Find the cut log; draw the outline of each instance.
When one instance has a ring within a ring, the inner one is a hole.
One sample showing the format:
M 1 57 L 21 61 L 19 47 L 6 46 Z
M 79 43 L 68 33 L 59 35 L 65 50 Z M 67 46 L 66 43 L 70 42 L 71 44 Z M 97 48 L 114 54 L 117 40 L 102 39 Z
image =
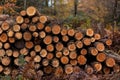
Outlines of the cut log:
M 84 44 L 85 45 L 87 46 L 91 45 L 91 39 L 89 38 L 84 37 L 82 41 Z
M 4 33 L 3 32 L 2 28 L 0 26 L 0 34 Z
M 80 50 L 80 54 L 82 55 L 86 55 L 87 54 L 87 50 L 83 48 Z
M 26 32 L 23 33 L 23 38 L 25 41 L 29 41 L 33 38 L 32 37 L 31 33 L 26 31 Z
M 66 66 L 65 64 L 65 72 L 66 74 L 70 74 L 73 73 L 73 68 L 71 64 L 67 64 Z
M 61 58 L 62 56 L 62 52 L 58 51 L 57 53 L 56 51 L 56 58 Z
M 33 32 L 32 36 L 36 38 L 39 36 L 38 32 Z
M 44 24 L 42 23 L 37 23 L 37 28 L 38 30 L 42 30 L 44 28 Z
M 96 39 L 93 37 L 91 39 L 92 44 L 93 43 L 94 43 Z
M 20 53 L 17 51 L 13 51 L 12 55 L 14 55 L 12 56 L 16 58 L 19 57 Z
M 10 43 L 15 43 L 15 38 L 12 37 L 8 39 Z
M 60 66 L 56 68 L 54 74 L 56 77 L 60 77 L 63 73 L 63 68 Z
M 45 24 L 48 20 L 47 16 L 42 15 L 42 16 L 39 17 L 39 21 L 44 24 L 44 22 Z
M 4 49 L 0 49 L 0 57 L 4 57 L 5 55 L 5 50 Z
M 75 51 L 76 50 L 76 46 L 74 42 L 69 42 L 68 45 L 68 50 L 71 51 Z
M 92 65 L 96 72 L 98 72 L 102 70 L 102 64 L 99 62 L 93 62 Z
M 94 33 L 93 29 L 90 29 L 90 28 L 86 30 L 86 35 L 90 37 L 91 37 L 95 34 Z
M 106 57 L 106 54 L 104 53 L 98 53 L 97 57 L 96 55 L 96 60 L 100 62 L 101 62 L 105 61 Z
M 71 53 L 70 51 L 69 58 L 72 59 L 76 59 L 77 58 L 77 54 L 76 51 L 72 51 Z
M 26 30 L 28 26 L 26 23 L 22 23 L 21 25 L 21 29 L 24 30 Z
M 6 50 L 10 48 L 11 46 L 8 42 L 6 43 L 4 43 L 4 49 L 6 49 Z
M 16 32 L 15 34 L 15 38 L 18 39 L 22 39 L 22 33 L 20 32 Z
M 11 59 L 8 57 L 6 56 L 1 59 L 1 63 L 5 66 L 7 66 L 11 63 Z
M 7 33 L 8 37 L 13 37 L 14 36 L 14 32 L 11 30 L 10 29 Z
M 0 74 L 3 70 L 3 67 L 4 66 L 0 65 Z
M 54 56 L 53 53 L 48 53 L 46 58 L 49 60 L 52 60 Z
M 106 43 L 107 46 L 111 46 L 112 44 L 112 40 L 111 39 L 107 39 L 105 43 Z
M 30 19 L 28 18 L 24 18 L 24 23 L 29 24 L 30 23 Z
M 18 16 L 16 17 L 16 21 L 18 24 L 22 24 L 24 21 L 23 17 L 22 16 Z
M 70 60 L 70 64 L 74 66 L 78 65 L 77 64 L 77 60 L 75 58 L 74 60 Z
M 57 36 L 53 36 L 53 42 L 57 43 L 58 41 L 59 43 L 59 37 Z
M 96 56 L 98 54 L 98 50 L 94 47 L 90 47 L 89 49 L 89 53 L 93 56 Z
M 44 66 L 48 66 L 49 64 L 49 60 L 47 59 L 43 59 L 42 62 L 43 67 Z
M 37 11 L 35 7 L 31 6 L 27 8 L 26 11 L 27 15 L 30 16 L 34 16 L 35 15 Z
M 38 55 L 37 54 L 34 58 L 34 62 L 40 62 L 41 61 L 41 57 Z
M 16 40 L 14 44 L 15 48 L 20 49 L 24 48 L 25 47 L 25 43 L 23 39 L 19 39 L 21 40 Z
M 113 67 L 116 63 L 114 59 L 115 58 L 108 57 L 105 62 L 107 67 Z
M 25 42 L 25 47 L 29 49 L 33 48 L 34 46 L 33 42 L 31 41 L 27 41 L 29 42 Z
M 76 41 L 75 43 L 77 48 L 79 49 L 83 47 L 83 43 L 80 41 Z
M 11 71 L 11 68 L 7 67 L 5 67 L 3 71 L 4 75 L 10 75 Z
M 4 43 L 5 42 L 7 42 L 8 38 L 7 34 L 6 33 L 2 33 L 0 36 L 0 41 Z
M 46 26 L 45 29 L 45 30 L 46 33 L 50 33 L 51 31 L 51 27 L 50 26 Z
M 73 67 L 73 71 L 75 74 L 79 74 L 81 70 L 79 66 L 75 66 Z
M 20 66 L 19 59 L 20 58 L 16 58 L 14 59 L 14 63 L 16 66 Z
M 60 42 L 58 42 L 55 46 L 56 50 L 58 51 L 62 51 L 64 47 L 64 45 Z
M 29 31 L 33 32 L 37 31 L 35 30 L 37 29 L 35 25 L 30 25 L 29 27 Z
M 63 36 L 67 35 L 67 29 L 63 28 L 61 30 L 61 35 Z
M 13 31 L 16 32 L 20 31 L 20 25 L 14 25 L 13 27 Z
M 35 45 L 34 48 L 35 52 L 40 52 L 41 50 L 41 46 L 39 45 Z
M 2 30 L 5 31 L 9 29 L 10 27 L 8 23 L 7 22 L 3 22 L 1 26 Z
M 110 74 L 111 71 L 109 67 L 103 67 L 103 72 L 106 74 Z
M 52 66 L 56 68 L 56 67 L 60 66 L 58 65 L 60 64 L 58 59 L 57 58 L 53 58 L 55 59 L 52 59 Z
M 27 63 L 28 61 L 28 64 L 31 60 L 31 57 L 29 56 L 25 56 L 25 58 L 24 58 Z
M 69 55 L 70 52 L 69 52 L 68 48 L 64 48 L 62 52 L 64 53 L 62 54 L 66 56 Z
M 40 52 L 40 56 L 44 58 L 45 57 L 47 56 L 47 50 L 46 49 L 42 49 Z
M 75 30 L 73 29 L 68 29 L 68 33 L 67 34 L 72 37 L 75 35 Z
M 40 39 L 41 38 L 45 38 L 46 34 L 44 31 L 41 31 L 39 34 Z
M 58 25 L 53 25 L 52 28 L 52 33 L 56 35 L 60 33 L 61 29 L 62 28 Z
M 95 41 L 96 40 L 100 40 L 101 39 L 101 35 L 96 33 L 97 34 L 94 34 Z
M 52 43 L 52 37 L 49 35 L 47 35 L 43 40 L 43 42 L 47 45 Z
M 103 43 L 101 42 L 95 42 L 95 46 L 98 51 L 104 51 L 105 49 L 105 47 Z
M 32 50 L 34 51 L 30 51 L 30 55 L 31 57 L 35 57 L 36 55 L 36 51 Z
M 39 69 L 41 65 L 38 63 L 37 62 L 34 66 L 35 70 L 38 70 Z
M 23 55 L 27 55 L 29 53 L 27 48 L 22 48 L 24 49 L 20 49 L 20 54 Z
M 69 38 L 67 35 L 63 35 L 65 36 L 62 36 L 62 41 L 64 42 L 68 42 Z
M 40 18 L 36 16 L 32 18 L 32 22 L 35 23 L 37 23 L 39 19 Z
M 54 47 L 53 44 L 50 44 L 46 46 L 47 51 L 50 52 L 54 51 Z
M 12 57 L 13 51 L 11 49 L 7 49 L 9 50 L 6 50 L 6 55 L 10 57 L 11 55 Z
M 75 35 L 75 39 L 77 40 L 81 40 L 83 38 L 83 34 L 80 32 L 76 32 Z
M 27 14 L 25 10 L 21 10 L 23 11 L 20 11 L 20 15 L 24 17 L 24 16 L 28 15 Z
M 62 64 L 68 64 L 69 60 L 70 59 L 66 56 L 62 56 L 60 59 L 60 60 Z
M 0 44 L 0 49 L 3 47 L 3 43 L 1 41 Z
M 41 77 L 42 75 L 43 77 L 44 73 L 42 70 L 38 70 L 37 73 L 37 75 Z
M 117 73 L 120 72 L 120 65 L 117 64 L 113 66 L 113 71 Z
M 43 71 L 44 69 L 44 73 L 49 74 L 51 74 L 53 70 L 54 69 L 50 66 L 45 66 L 47 67 L 44 67 Z
M 86 65 L 85 68 L 85 72 L 88 74 L 93 74 L 94 70 L 93 69 L 90 65 Z
M 80 66 L 81 65 L 85 65 L 87 61 L 86 57 L 82 55 L 78 55 L 77 60 Z

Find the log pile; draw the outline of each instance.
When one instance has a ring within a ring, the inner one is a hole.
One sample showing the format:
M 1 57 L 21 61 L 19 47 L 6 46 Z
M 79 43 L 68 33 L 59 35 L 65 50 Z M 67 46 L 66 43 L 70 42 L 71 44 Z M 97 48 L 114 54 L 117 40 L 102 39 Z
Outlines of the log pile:
M 19 55 L 23 55 L 26 62 L 29 63 L 32 59 L 34 63 L 34 67 L 39 73 L 39 71 L 44 75 L 50 74 L 53 73 L 57 76 L 59 76 L 63 74 L 63 73 L 68 74 L 70 74 L 74 72 L 79 72 L 80 68 L 87 72 L 85 73 L 91 74 L 95 72 L 98 72 L 108 74 L 112 72 L 112 71 L 119 72 L 120 70 L 120 66 L 114 58 L 109 56 L 105 54 L 105 48 L 106 46 L 110 46 L 112 44 L 112 40 L 108 39 L 102 39 L 100 34 L 94 32 L 93 29 L 81 30 L 77 30 L 70 28 L 63 27 L 58 24 L 53 24 L 51 19 L 47 16 L 40 14 L 35 7 L 32 6 L 27 8 L 27 9 L 20 12 L 20 15 L 17 16 L 15 24 L 11 27 L 7 22 L 3 22 L 0 28 L 0 73 L 7 75 L 11 74 L 15 69 L 13 68 L 18 68 L 20 65 L 21 67 Z

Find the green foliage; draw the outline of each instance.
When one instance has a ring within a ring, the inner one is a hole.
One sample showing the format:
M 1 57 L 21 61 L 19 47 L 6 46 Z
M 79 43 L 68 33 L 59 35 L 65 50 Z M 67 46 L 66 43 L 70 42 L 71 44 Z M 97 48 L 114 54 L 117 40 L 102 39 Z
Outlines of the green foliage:
M 20 55 L 19 58 L 19 62 L 20 66 L 23 66 L 25 63 L 24 55 Z
M 11 80 L 11 77 L 8 75 L 4 75 L 6 76 L 0 76 L 0 79 L 3 80 Z

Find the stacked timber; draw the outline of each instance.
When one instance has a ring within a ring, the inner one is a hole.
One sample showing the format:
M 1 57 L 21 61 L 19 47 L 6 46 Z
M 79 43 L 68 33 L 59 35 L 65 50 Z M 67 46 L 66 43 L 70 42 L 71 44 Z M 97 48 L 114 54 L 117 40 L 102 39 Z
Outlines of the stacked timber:
M 44 75 L 50 74 L 53 73 L 57 76 L 59 76 L 63 74 L 63 73 L 67 74 L 71 74 L 71 73 L 75 72 L 79 73 L 80 69 L 85 69 L 86 73 L 91 74 L 95 72 L 101 72 L 107 74 L 111 73 L 111 71 L 119 72 L 120 70 L 120 66 L 115 59 L 105 54 L 105 47 L 108 46 L 112 45 L 112 40 L 110 39 L 102 39 L 100 34 L 96 33 L 95 33 L 93 29 L 80 30 L 76 30 L 71 28 L 68 29 L 59 25 L 60 24 L 53 24 L 51 19 L 48 16 L 40 14 L 35 7 L 31 6 L 26 9 L 27 10 L 22 10 L 18 16 L 16 18 L 16 22 L 11 27 L 10 24 L 6 22 L 3 22 L 0 28 L 0 73 L 2 73 L 6 75 L 11 74 L 12 70 L 15 70 L 11 68 L 17 68 L 21 66 L 20 60 L 21 62 L 21 60 L 20 56 L 23 55 L 25 62 L 28 63 L 32 60 L 34 63 L 33 65 L 35 69 Z

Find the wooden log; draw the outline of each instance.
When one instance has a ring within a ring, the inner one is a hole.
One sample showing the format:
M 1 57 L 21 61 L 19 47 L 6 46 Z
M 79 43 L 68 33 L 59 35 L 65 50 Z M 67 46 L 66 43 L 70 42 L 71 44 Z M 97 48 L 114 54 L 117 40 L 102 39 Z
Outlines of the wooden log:
M 32 22 L 35 23 L 37 23 L 39 19 L 39 18 L 40 17 L 36 16 L 32 18 Z
M 30 23 L 30 19 L 28 18 L 24 18 L 24 23 L 29 24 Z
M 45 38 L 46 37 L 46 33 L 44 31 L 40 31 L 42 32 L 39 32 L 39 37 L 41 38 Z
M 48 53 L 46 58 L 49 60 L 52 60 L 54 56 L 53 53 Z
M 26 23 L 22 23 L 21 25 L 21 29 L 24 30 L 25 30 L 29 27 L 28 26 Z
M 5 42 L 7 42 L 8 38 L 7 34 L 6 33 L 2 33 L 0 36 L 0 41 L 4 43 Z
M 10 30 L 7 32 L 8 37 L 13 37 L 14 35 L 14 31 Z
M 7 66 L 11 63 L 11 59 L 9 57 L 5 56 L 1 59 L 1 63 L 5 66 Z
M 52 59 L 52 66 L 56 68 L 56 67 L 60 66 L 58 65 L 60 64 L 58 59 L 57 58 L 53 58 L 55 59 Z
M 62 51 L 64 47 L 64 45 L 60 42 L 58 42 L 55 46 L 56 50 L 58 51 Z
M 39 36 L 38 32 L 33 32 L 32 35 L 33 37 L 37 38 Z
M 8 42 L 6 43 L 4 43 L 4 49 L 6 49 L 6 50 L 10 48 L 11 46 Z
M 52 33 L 56 35 L 60 33 L 61 29 L 62 28 L 58 25 L 53 25 L 52 28 Z
M 69 42 L 67 47 L 69 51 L 75 51 L 76 50 L 76 46 L 74 42 Z
M 94 35 L 95 40 L 100 40 L 101 39 L 101 35 L 97 33 L 95 34 Z
M 103 43 L 101 42 L 95 42 L 95 46 L 98 51 L 104 51 L 105 49 L 105 47 Z
M 20 54 L 23 55 L 27 55 L 29 53 L 27 48 L 23 48 L 21 49 L 20 50 Z
M 86 57 L 82 55 L 78 55 L 77 60 L 79 65 L 85 65 L 87 61 Z
M 107 39 L 106 42 L 106 43 L 107 46 L 111 46 L 112 44 L 112 40 L 111 39 Z
M 27 15 L 30 16 L 34 16 L 35 15 L 37 11 L 35 7 L 31 6 L 27 8 L 26 11 Z
M 116 73 L 120 72 L 120 65 L 116 64 L 113 66 L 113 71 Z
M 32 36 L 30 32 L 27 31 L 23 33 L 23 39 L 26 41 L 30 41 L 32 38 Z
M 75 39 L 77 40 L 81 40 L 83 38 L 83 34 L 80 32 L 76 32 L 75 35 Z
M 8 57 L 12 56 L 13 52 L 11 49 L 7 49 L 9 50 L 5 50 L 7 51 L 5 52 Z
M 62 64 L 68 64 L 69 60 L 70 59 L 66 56 L 62 56 L 60 59 L 60 60 Z
M 20 53 L 17 51 L 13 51 L 12 56 L 15 58 L 19 57 Z
M 20 58 L 16 58 L 14 59 L 14 63 L 16 66 L 20 66 L 19 59 Z
M 67 32 L 68 36 L 69 36 L 73 37 L 75 34 L 75 30 L 73 29 L 68 29 L 68 34 Z
M 41 57 L 38 55 L 37 54 L 34 58 L 34 62 L 40 62 L 41 61 Z
M 77 60 L 75 59 L 71 60 L 70 59 L 70 64 L 74 66 L 78 65 L 77 64 Z
M 22 40 L 22 33 L 20 32 L 16 32 L 15 34 L 15 38 L 20 40 L 21 38 Z
M 64 56 L 65 54 L 65 56 L 69 55 L 70 51 L 69 52 L 68 48 L 64 48 L 62 52 Z
M 38 63 L 37 62 L 34 66 L 35 70 L 38 70 L 39 69 L 41 65 Z
M 104 74 L 110 74 L 111 71 L 109 67 L 103 67 L 103 70 Z
M 5 50 L 4 49 L 0 49 L 0 57 L 4 57 L 5 55 Z
M 0 34 L 4 33 L 3 32 L 2 28 L 0 26 Z
M 9 29 L 10 27 L 10 26 L 7 22 L 3 22 L 1 26 L 2 30 L 5 31 Z
M 57 36 L 53 36 L 53 41 L 54 43 L 58 43 L 59 41 L 59 37 Z
M 23 39 L 19 39 L 21 40 L 16 40 L 14 44 L 14 47 L 18 49 L 21 49 L 25 47 L 25 43 Z
M 11 71 L 11 68 L 7 67 L 5 67 L 3 71 L 4 75 L 10 75 Z
M 83 44 L 87 46 L 91 45 L 91 39 L 89 38 L 84 37 L 82 40 L 82 42 L 85 43 Z
M 36 55 L 36 51 L 32 50 L 31 52 L 30 50 L 30 55 L 31 57 L 35 57 Z
M 48 20 L 47 16 L 43 15 L 39 17 L 39 21 L 44 24 L 44 22 L 45 24 Z
M 37 29 L 40 30 L 41 30 L 45 27 L 43 23 L 37 23 Z
M 73 72 L 73 68 L 71 64 L 67 64 L 66 66 L 65 64 L 65 73 L 68 74 L 72 74 Z
M 98 50 L 94 47 L 90 47 L 89 49 L 89 53 L 93 56 L 96 56 L 98 54 Z
M 44 67 L 43 71 L 44 69 L 44 73 L 49 74 L 51 74 L 53 70 L 54 69 L 50 66 L 45 66 L 47 67 Z
M 61 31 L 61 35 L 63 36 L 67 35 L 68 31 L 67 33 L 68 30 L 66 28 L 62 28 Z
M 89 52 L 85 49 L 83 47 L 80 51 L 81 56 L 82 55 L 85 55 Z
M 62 52 L 58 51 L 59 52 L 56 52 L 55 56 L 56 54 L 56 58 L 61 58 L 62 56 Z
M 93 74 L 94 70 L 93 69 L 90 65 L 86 65 L 85 68 L 85 72 L 88 74 Z
M 40 52 L 41 50 L 42 49 L 40 45 L 35 45 L 34 48 L 35 52 Z
M 33 32 L 37 31 L 35 30 L 37 29 L 35 25 L 30 25 L 29 27 L 29 31 Z
M 106 66 L 109 67 L 113 67 L 116 63 L 114 59 L 115 58 L 108 57 L 105 62 Z
M 81 70 L 79 66 L 75 66 L 73 67 L 73 71 L 75 74 L 79 74 Z
M 49 35 L 47 35 L 43 40 L 43 42 L 47 45 L 52 43 L 52 37 Z
M 104 53 L 98 53 L 97 57 L 96 55 L 96 60 L 100 62 L 101 62 L 105 61 L 106 57 L 106 54 Z
M 71 53 L 70 51 L 69 58 L 72 59 L 76 59 L 77 58 L 77 54 L 76 51 L 72 51 Z
M 46 46 L 47 51 L 50 52 L 54 51 L 54 47 L 53 44 L 50 44 Z
M 38 70 L 37 73 L 37 75 L 41 77 L 42 75 L 43 77 L 44 73 L 42 70 Z
M 20 15 L 24 17 L 24 16 L 28 15 L 27 14 L 25 10 L 21 10 L 23 11 L 20 11 Z
M 46 26 L 45 28 L 45 32 L 48 33 L 50 33 L 52 30 L 50 26 Z
M 13 37 L 9 38 L 8 39 L 10 43 L 15 43 L 15 38 Z
M 16 19 L 17 24 L 21 24 L 25 21 L 24 20 L 22 16 L 17 16 Z
M 31 57 L 29 56 L 25 56 L 25 58 L 24 58 L 27 63 L 28 61 L 28 64 L 31 60 Z
M 44 66 L 48 66 L 49 64 L 49 60 L 47 59 L 43 59 L 42 62 L 43 67 Z
M 20 31 L 20 25 L 17 25 L 17 24 L 13 26 L 13 31 L 16 32 Z
M 0 74 L 2 72 L 4 68 L 2 67 L 4 66 L 0 65 Z
M 82 48 L 83 46 L 83 45 L 82 41 L 76 41 L 75 44 L 78 49 Z
M 62 36 L 62 41 L 64 42 L 68 42 L 69 41 L 69 37 L 67 35 L 63 35 L 65 36 Z
M 63 68 L 60 66 L 56 68 L 54 74 L 57 78 L 58 77 L 62 76 L 63 72 Z
M 92 65 L 96 72 L 98 72 L 102 70 L 102 64 L 99 62 L 93 62 Z
M 94 37 L 91 37 L 91 41 L 93 44 L 96 40 Z
M 91 37 L 95 34 L 94 33 L 93 29 L 90 29 L 90 28 L 86 30 L 86 35 L 90 37 Z
M 47 54 L 48 54 L 46 49 L 42 49 L 40 52 L 40 56 L 43 58 L 47 56 Z
M 34 47 L 34 45 L 32 41 L 29 41 L 25 42 L 25 47 L 28 49 L 30 49 Z

